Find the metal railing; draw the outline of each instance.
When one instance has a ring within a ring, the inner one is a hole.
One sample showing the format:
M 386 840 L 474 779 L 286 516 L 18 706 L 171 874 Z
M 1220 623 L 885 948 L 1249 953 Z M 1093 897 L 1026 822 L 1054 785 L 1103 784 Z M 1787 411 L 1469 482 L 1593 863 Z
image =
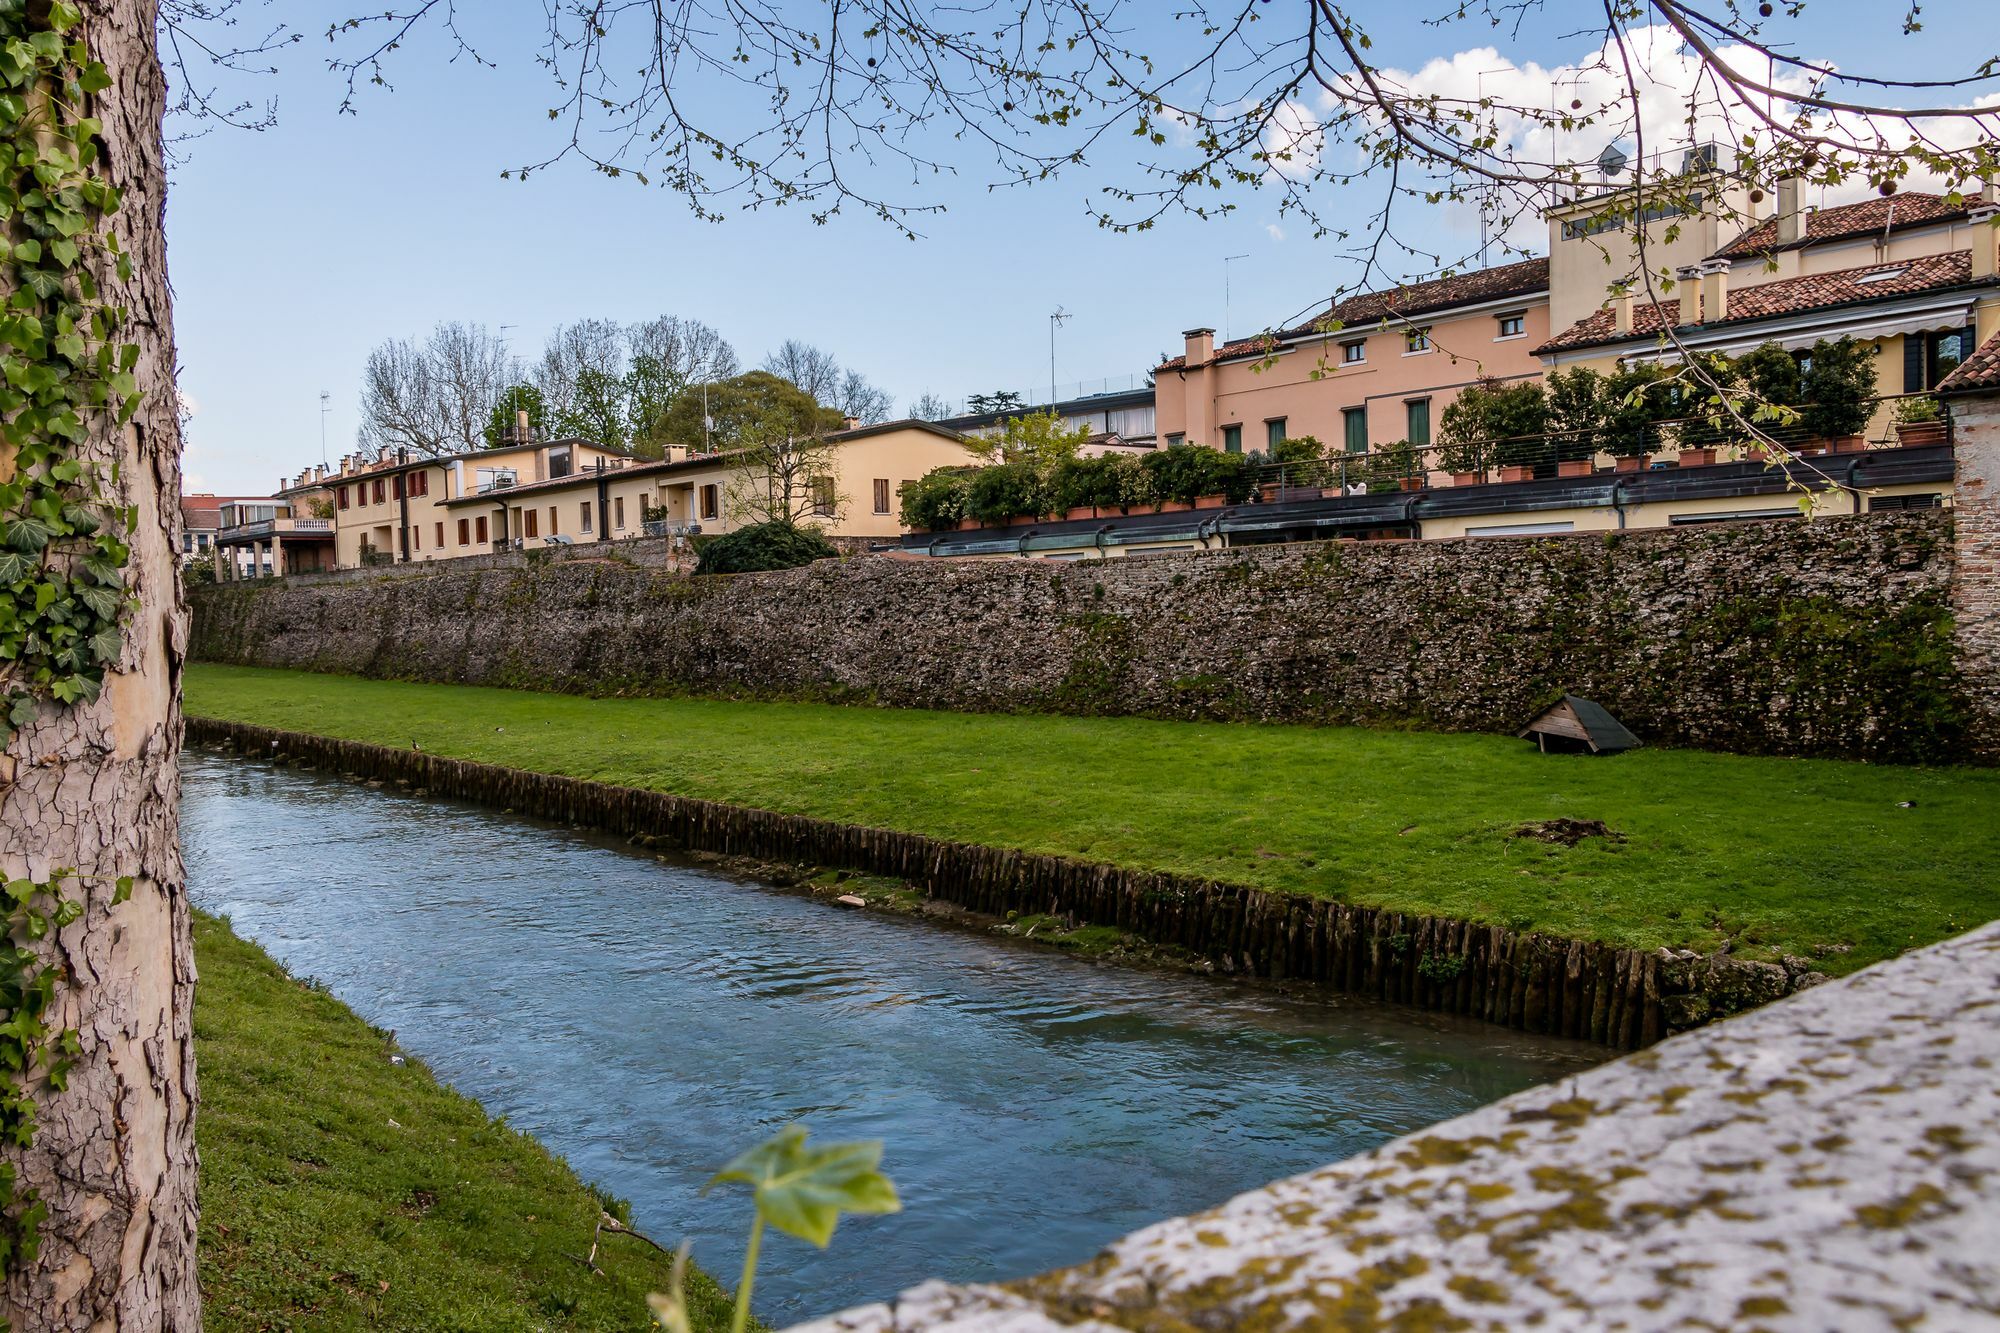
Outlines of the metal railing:
M 1868 433 L 1834 440 L 1818 437 L 1802 424 L 1758 424 L 1756 439 L 1736 423 L 1692 418 L 1456 444 L 1396 444 L 1376 446 L 1365 452 L 1334 452 L 1309 460 L 1256 465 L 1252 470 L 1254 498 L 1267 502 L 1392 491 L 1703 465 L 1725 462 L 1809 459 L 1837 453 L 1953 443 L 1953 426 L 1947 414 L 1934 422 L 1898 424 L 1880 408 L 1928 394 L 1882 396 L 1876 400 Z

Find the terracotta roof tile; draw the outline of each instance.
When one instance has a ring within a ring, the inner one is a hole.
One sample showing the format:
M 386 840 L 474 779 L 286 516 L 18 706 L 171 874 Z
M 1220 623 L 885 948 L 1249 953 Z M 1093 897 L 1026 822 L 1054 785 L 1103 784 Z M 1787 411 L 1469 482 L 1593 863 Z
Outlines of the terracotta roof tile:
M 1937 391 L 1942 394 L 1986 390 L 2000 389 L 2000 334 L 1996 334 L 1979 347 L 1977 351 L 1939 384 Z
M 1971 284 L 1971 252 L 1960 251 L 1918 258 L 1896 264 L 1878 264 L 1748 286 L 1729 292 L 1727 320 L 1692 327 L 1725 327 L 1851 303 L 1882 299 Z M 1677 318 L 1678 302 L 1634 305 L 1632 333 L 1615 333 L 1613 312 L 1606 308 L 1573 325 L 1535 350 L 1537 355 L 1654 337 Z M 1894 276 L 1863 282 L 1865 274 L 1894 272 Z
M 1748 258 L 1784 250 L 1963 218 L 1972 204 L 1968 200 L 1953 204 L 1948 196 L 1924 193 L 1910 193 L 1813 211 L 1805 216 L 1806 228 L 1801 240 L 1784 245 L 1776 245 L 1776 217 L 1751 227 L 1715 254 L 1721 258 Z
M 1365 327 L 1387 319 L 1404 319 L 1487 301 L 1547 292 L 1549 285 L 1549 260 L 1536 258 L 1388 289 L 1360 294 L 1332 304 L 1327 311 L 1311 320 L 1276 333 L 1236 340 L 1216 349 L 1213 362 L 1265 352 L 1283 341 L 1319 334 L 1331 329 Z M 1164 361 L 1160 369 L 1177 369 L 1185 367 L 1185 355 Z

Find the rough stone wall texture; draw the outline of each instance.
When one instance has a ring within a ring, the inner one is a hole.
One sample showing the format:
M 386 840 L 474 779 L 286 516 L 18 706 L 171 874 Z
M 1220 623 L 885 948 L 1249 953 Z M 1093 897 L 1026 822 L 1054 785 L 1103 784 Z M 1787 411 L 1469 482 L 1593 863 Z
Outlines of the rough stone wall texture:
M 1647 740 L 1733 750 L 1900 760 L 1960 757 L 1966 746 L 1968 706 L 1958 671 L 1951 606 L 1953 552 L 1950 514 L 1923 512 L 1619 534 L 1405 543 L 1315 543 L 1088 563 L 843 560 L 771 574 L 695 579 L 618 562 L 575 559 L 494 570 L 454 569 L 333 583 L 289 581 L 198 590 L 193 651 L 201 659 L 401 678 L 585 692 L 697 692 L 844 699 L 902 706 L 1380 724 L 1507 732 L 1564 689 L 1596 698 Z
M 1990 757 L 2000 757 L 2000 394 L 1957 398 L 1952 406 L 1956 436 L 1957 476 L 1955 482 L 1956 563 L 1954 592 L 1975 749 Z
M 1568 1079 L 1526 1092 L 1350 1160 L 1243 1195 L 1207 1213 L 1162 1223 L 1124 1238 L 1085 1266 L 1001 1287 L 925 1284 L 900 1298 L 804 1325 L 797 1333 L 1015 1333 L 1123 1329 L 1967 1330 L 2000 1328 L 2000 1099 L 1992 1073 L 2000 1058 L 2000 925 L 1991 925 Z

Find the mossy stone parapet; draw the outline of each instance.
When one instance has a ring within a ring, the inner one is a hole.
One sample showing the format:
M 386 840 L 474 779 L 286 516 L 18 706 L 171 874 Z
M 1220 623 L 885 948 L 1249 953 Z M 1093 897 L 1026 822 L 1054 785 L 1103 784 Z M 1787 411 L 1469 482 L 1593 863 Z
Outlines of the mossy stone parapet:
M 663 845 L 764 862 L 831 867 L 897 878 L 957 907 L 998 917 L 1044 913 L 1127 932 L 1151 944 L 1184 951 L 1232 974 L 1316 984 L 1335 991 L 1493 1022 L 1506 1027 L 1629 1049 L 1822 978 L 1771 964 L 1624 948 L 1442 917 L 1414 915 L 1206 880 L 874 828 L 223 720 L 189 717 L 188 743 L 228 747 L 247 757 L 294 761 L 365 779 L 404 783 L 439 798 L 463 799 Z
M 1992 924 L 1634 1055 L 1516 1095 L 1339 1164 L 1244 1194 L 1216 1209 L 1139 1230 L 1079 1267 L 1004 1285 L 925 1284 L 896 1299 L 804 1324 L 793 1333 L 1075 1333 L 1079 1330 L 1376 1330 L 1989 1329 L 2000 1323 L 2000 1098 L 1994 1095 L 2000 1028 L 1991 1018 L 2000 977 L 2000 924 Z
M 1612 533 L 1388 543 L 1304 543 L 1087 561 L 850 559 L 767 573 L 705 578 L 613 560 L 572 557 L 483 569 L 452 560 L 386 575 L 195 588 L 190 655 L 200 660 L 419 681 L 560 691 L 855 701 L 959 711 L 1032 711 L 1202 720 L 1381 725 L 1512 733 L 1564 691 L 1595 699 L 1647 741 L 1742 752 L 1925 762 L 1958 760 L 1978 750 L 1954 623 L 1952 516 L 1937 510 Z

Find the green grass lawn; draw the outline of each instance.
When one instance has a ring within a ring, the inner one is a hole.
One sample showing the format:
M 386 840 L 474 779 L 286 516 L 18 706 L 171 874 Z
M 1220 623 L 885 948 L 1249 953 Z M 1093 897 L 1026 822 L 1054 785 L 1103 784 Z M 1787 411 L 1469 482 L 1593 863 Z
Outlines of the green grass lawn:
M 1744 956 L 1809 955 L 1837 974 L 2000 916 L 2000 771 L 1906 768 L 1646 748 L 1611 758 L 1541 755 L 1528 743 L 1496 736 L 926 711 L 678 699 L 604 699 L 195 664 L 186 673 L 187 712 L 527 768 L 826 818 L 1561 933 L 1623 945 L 1714 948 L 1731 938 Z M 1566 849 L 1511 835 L 1524 824 L 1557 818 L 1603 820 L 1615 834 Z
M 195 1032 L 200 1088 L 200 1276 L 209 1330 L 398 1330 L 405 1333 L 481 1330 L 641 1330 L 653 1327 L 644 1296 L 666 1288 L 671 1263 L 640 1240 L 610 1234 L 601 1239 L 595 1276 L 583 1265 L 602 1206 L 567 1167 L 533 1140 L 488 1117 L 477 1103 L 439 1084 L 417 1062 L 391 1065 L 389 1042 L 330 995 L 294 979 L 220 920 L 197 914 Z M 691 1273 L 689 1296 L 706 1329 L 727 1328 L 726 1299 L 705 1275 Z

